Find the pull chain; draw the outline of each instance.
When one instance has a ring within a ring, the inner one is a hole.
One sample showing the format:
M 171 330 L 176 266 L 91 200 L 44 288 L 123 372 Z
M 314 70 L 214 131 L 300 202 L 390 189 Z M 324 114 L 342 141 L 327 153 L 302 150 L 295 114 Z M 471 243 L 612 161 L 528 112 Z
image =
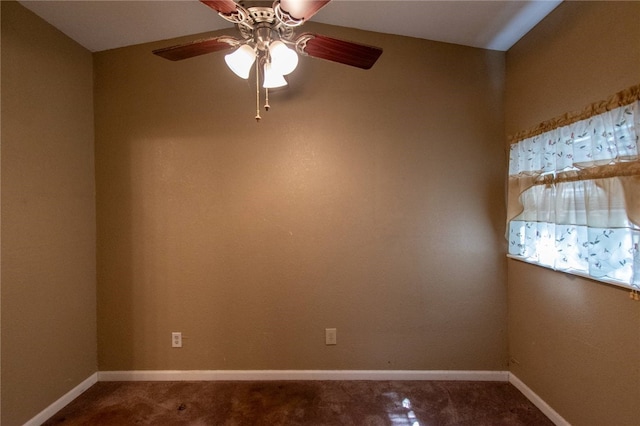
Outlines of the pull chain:
M 266 111 L 269 111 L 270 107 L 269 102 L 269 89 L 267 88 L 265 88 L 265 103 L 264 107 Z
M 257 122 L 259 122 L 261 118 L 260 113 L 260 102 L 259 81 L 259 62 L 261 62 L 257 60 L 255 61 L 256 65 L 256 114 L 255 118 Z

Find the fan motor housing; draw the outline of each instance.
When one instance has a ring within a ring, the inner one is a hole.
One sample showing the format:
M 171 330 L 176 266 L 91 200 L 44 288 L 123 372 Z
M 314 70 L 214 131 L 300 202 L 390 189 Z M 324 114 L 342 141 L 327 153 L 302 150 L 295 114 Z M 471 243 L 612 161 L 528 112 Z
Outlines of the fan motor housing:
M 242 37 L 246 40 L 250 40 L 255 38 L 257 43 L 259 37 L 264 37 L 264 28 L 269 28 L 270 31 L 276 31 L 280 39 L 289 41 L 293 38 L 294 34 L 293 28 L 283 25 L 276 17 L 274 10 L 269 7 L 251 7 L 247 9 L 249 15 L 244 22 L 235 23 Z

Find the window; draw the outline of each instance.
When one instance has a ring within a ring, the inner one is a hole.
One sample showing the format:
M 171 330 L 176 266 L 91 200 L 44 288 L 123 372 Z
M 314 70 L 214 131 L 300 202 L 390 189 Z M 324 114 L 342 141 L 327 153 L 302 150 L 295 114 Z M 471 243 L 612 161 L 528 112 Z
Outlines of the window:
M 509 171 L 509 190 L 507 234 L 510 257 L 558 270 L 588 277 L 609 283 L 636 289 L 640 286 L 640 160 L 639 152 L 640 118 L 640 85 L 619 94 L 609 102 L 592 107 L 585 113 L 572 119 L 568 117 L 541 125 L 538 129 L 516 139 L 510 148 Z

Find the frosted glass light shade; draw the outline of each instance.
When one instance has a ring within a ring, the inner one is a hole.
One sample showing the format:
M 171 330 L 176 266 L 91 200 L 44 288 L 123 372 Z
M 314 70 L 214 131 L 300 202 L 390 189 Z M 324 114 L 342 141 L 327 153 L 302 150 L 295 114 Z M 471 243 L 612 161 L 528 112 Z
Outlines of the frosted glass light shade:
M 281 87 L 287 85 L 287 83 L 282 74 L 278 72 L 272 67 L 271 63 L 266 63 L 264 67 L 264 77 L 263 88 L 274 88 Z
M 256 57 L 255 51 L 247 44 L 241 46 L 235 51 L 230 54 L 225 55 L 225 61 L 230 69 L 238 76 L 244 79 L 248 79 L 251 69 Z
M 288 75 L 297 67 L 298 61 L 298 56 L 295 51 L 287 47 L 283 42 L 278 40 L 270 44 L 269 49 L 271 59 L 272 67 L 282 75 Z

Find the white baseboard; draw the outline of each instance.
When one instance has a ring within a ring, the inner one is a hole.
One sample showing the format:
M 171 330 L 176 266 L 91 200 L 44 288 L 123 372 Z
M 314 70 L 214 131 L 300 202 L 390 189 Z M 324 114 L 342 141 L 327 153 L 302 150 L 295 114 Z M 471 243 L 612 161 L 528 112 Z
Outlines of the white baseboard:
M 552 408 L 539 396 L 512 373 L 509 373 L 509 382 L 519 390 L 539 409 L 557 426 L 570 426 L 570 423 L 568 422 Z
M 93 373 L 93 374 L 42 411 L 30 420 L 26 422 L 23 426 L 39 426 L 72 401 L 79 396 L 98 381 L 98 373 Z
M 250 381 L 283 380 L 394 380 L 415 381 L 438 380 L 469 381 L 486 381 L 509 382 L 519 390 L 557 426 L 571 426 L 568 422 L 554 410 L 541 398 L 513 374 L 507 371 L 427 370 L 141 370 L 137 371 L 108 371 L 98 372 L 93 374 L 22 426 L 39 426 L 98 381 Z
M 273 380 L 446 380 L 469 381 L 497 381 L 508 382 L 510 373 L 506 371 L 442 371 L 420 370 L 185 370 L 170 371 L 164 370 L 158 371 L 106 371 L 98 373 L 98 381 L 219 381 L 226 380 L 230 381 Z

